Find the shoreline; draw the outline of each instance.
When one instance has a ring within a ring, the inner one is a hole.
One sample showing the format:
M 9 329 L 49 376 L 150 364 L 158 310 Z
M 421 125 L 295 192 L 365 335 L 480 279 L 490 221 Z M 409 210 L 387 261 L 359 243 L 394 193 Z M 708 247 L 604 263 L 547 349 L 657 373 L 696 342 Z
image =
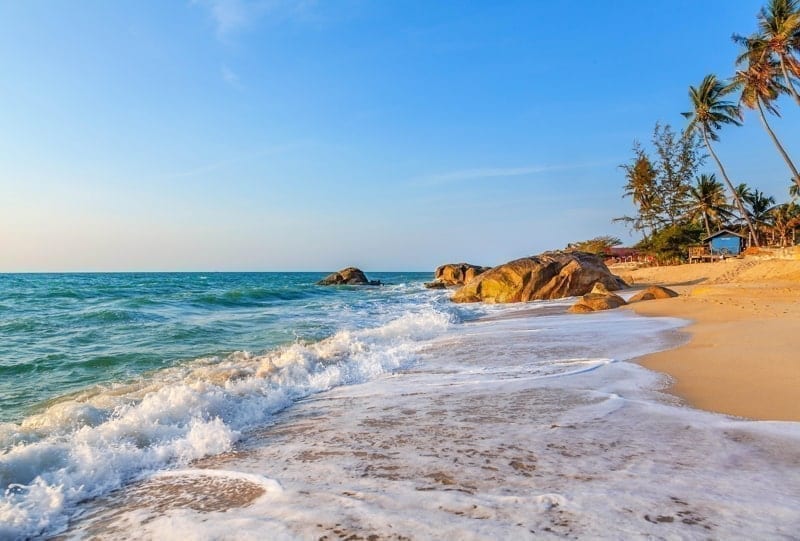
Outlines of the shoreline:
M 782 262 L 789 272 L 784 276 L 770 276 L 770 271 L 782 264 L 778 262 L 738 262 L 731 266 L 719 263 L 687 265 L 654 269 L 640 269 L 639 275 L 632 274 L 637 286 L 651 283 L 670 287 L 680 294 L 675 298 L 635 303 L 628 308 L 640 315 L 655 317 L 675 317 L 689 320 L 690 324 L 682 329 L 690 337 L 685 343 L 672 349 L 643 356 L 635 361 L 647 368 L 670 376 L 673 380 L 666 391 L 684 400 L 690 407 L 755 420 L 780 421 L 800 421 L 800 361 L 795 340 L 800 329 L 800 281 L 795 279 L 800 262 Z M 757 267 L 765 267 L 759 274 Z
M 557 373 L 568 377 L 551 377 L 552 359 L 609 360 L 616 351 L 652 351 L 656 344 L 640 342 L 642 336 L 662 337 L 675 323 L 613 311 L 596 318 L 538 318 L 538 313 L 519 309 L 515 317 L 474 320 L 428 342 L 418 364 L 359 385 L 343 385 L 306 398 L 277 413 L 271 423 L 252 430 L 228 452 L 202 458 L 177 471 L 148 478 L 84 505 L 63 538 L 126 535 L 131 522 L 142 524 L 137 536 L 151 538 L 199 535 L 223 537 L 230 530 L 251 538 L 268 528 L 275 537 L 319 539 L 406 539 L 451 537 L 461 539 L 617 538 L 780 537 L 796 531 L 794 488 L 800 480 L 796 464 L 797 426 L 787 424 L 779 430 L 755 423 L 737 422 L 688 408 L 677 408 L 652 389 L 661 376 L 626 362 L 604 364 L 604 369 L 575 372 L 563 364 Z M 504 344 L 505 354 L 497 355 L 497 343 Z M 731 501 L 729 493 L 745 495 Z M 775 492 L 781 482 L 789 489 Z

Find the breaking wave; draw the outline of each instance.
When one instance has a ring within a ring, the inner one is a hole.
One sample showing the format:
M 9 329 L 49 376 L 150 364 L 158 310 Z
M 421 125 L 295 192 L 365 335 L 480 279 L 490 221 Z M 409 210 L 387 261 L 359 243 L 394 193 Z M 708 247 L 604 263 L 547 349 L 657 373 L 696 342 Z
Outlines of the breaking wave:
M 205 357 L 147 374 L 129 382 L 98 385 L 55 400 L 40 412 L 25 418 L 19 423 L 0 423 L 0 489 L 5 490 L 0 502 L 0 538 L 16 538 L 56 533 L 66 527 L 71 508 L 76 503 L 105 493 L 151 472 L 188 464 L 191 460 L 228 451 L 243 433 L 268 421 L 270 417 L 297 400 L 337 386 L 361 383 L 415 362 L 421 340 L 432 338 L 446 331 L 454 316 L 427 306 L 375 328 L 343 330 L 319 342 L 298 342 L 261 354 L 239 351 L 223 357 Z

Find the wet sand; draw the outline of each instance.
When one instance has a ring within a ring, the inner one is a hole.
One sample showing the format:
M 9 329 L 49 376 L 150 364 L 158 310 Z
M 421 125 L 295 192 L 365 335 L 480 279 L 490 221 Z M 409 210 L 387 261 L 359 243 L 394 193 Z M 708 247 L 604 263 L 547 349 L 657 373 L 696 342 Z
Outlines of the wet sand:
M 90 504 L 63 539 L 98 536 L 107 539 L 149 538 L 250 539 L 402 540 L 414 539 L 673 538 L 790 537 L 800 525 L 794 508 L 797 491 L 800 432 L 674 407 L 677 400 L 656 390 L 662 377 L 629 362 L 608 362 L 583 371 L 560 371 L 567 377 L 550 377 L 523 364 L 537 351 L 551 355 L 554 342 L 543 330 L 549 318 L 521 318 L 476 322 L 462 326 L 458 334 L 430 344 L 424 360 L 414 367 L 362 385 L 345 386 L 301 400 L 277 416 L 273 424 L 251 432 L 233 451 L 193 462 L 193 469 L 147 480 Z M 613 329 L 636 325 L 643 335 L 655 334 L 659 322 L 615 312 L 585 316 L 578 328 L 587 335 L 576 340 L 586 346 L 570 352 L 580 359 L 590 350 L 604 357 L 630 341 L 624 332 L 613 342 Z M 587 340 L 589 336 L 606 336 L 598 344 Z M 501 339 L 508 357 L 496 349 Z
M 797 343 L 800 333 L 800 261 L 762 261 L 746 259 L 732 262 L 643 269 L 629 273 L 637 287 L 651 282 L 669 286 L 682 294 L 677 298 L 633 304 L 630 308 L 643 315 L 686 318 L 694 322 L 685 330 L 692 336 L 687 343 L 679 348 L 646 356 L 640 361 L 645 367 L 671 375 L 674 381 L 669 390 L 693 406 L 711 411 L 760 420 L 800 421 L 800 354 Z

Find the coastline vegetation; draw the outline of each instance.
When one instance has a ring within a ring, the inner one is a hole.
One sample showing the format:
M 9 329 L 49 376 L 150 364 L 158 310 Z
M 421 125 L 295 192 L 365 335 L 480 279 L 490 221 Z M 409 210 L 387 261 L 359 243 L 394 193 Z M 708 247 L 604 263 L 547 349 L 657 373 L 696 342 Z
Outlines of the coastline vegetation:
M 794 161 L 774 130 L 768 117 L 780 118 L 778 101 L 786 96 L 800 105 L 800 0 L 769 0 L 757 16 L 757 30 L 749 36 L 734 34 L 731 39 L 743 48 L 734 63 L 736 70 L 726 81 L 708 73 L 697 86 L 689 86 L 690 110 L 681 114 L 689 121 L 686 128 L 677 133 L 670 124 L 655 123 L 649 152 L 638 140 L 633 143 L 633 158 L 620 166 L 626 178 L 623 196 L 631 198 L 636 211 L 635 215 L 615 218 L 643 236 L 635 248 L 661 262 L 681 262 L 686 260 L 688 247 L 697 244 L 716 231 L 726 229 L 742 234 L 751 246 L 786 246 L 796 243 L 796 232 L 800 227 L 800 175 Z M 777 204 L 775 197 L 745 183 L 735 184 L 715 150 L 723 128 L 743 125 L 745 109 L 754 111 L 790 172 L 789 201 Z M 710 156 L 719 175 L 703 170 Z

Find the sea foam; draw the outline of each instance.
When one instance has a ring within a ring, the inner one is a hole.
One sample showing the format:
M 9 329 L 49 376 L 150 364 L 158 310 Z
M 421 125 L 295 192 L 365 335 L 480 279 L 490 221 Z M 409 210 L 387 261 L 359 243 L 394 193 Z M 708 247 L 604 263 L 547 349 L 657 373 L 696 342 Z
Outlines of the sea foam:
M 0 426 L 0 486 L 6 490 L 0 502 L 0 538 L 20 538 L 63 531 L 76 502 L 107 493 L 148 473 L 185 464 L 199 458 L 228 451 L 244 432 L 268 422 L 271 416 L 304 397 L 342 385 L 359 384 L 415 362 L 420 340 L 432 338 L 448 329 L 453 315 L 425 307 L 405 314 L 375 328 L 339 331 L 327 339 L 309 343 L 298 342 L 260 355 L 240 351 L 223 358 L 203 358 L 149 374 L 132 382 L 102 385 L 76 393 L 17 423 L 6 423 Z
M 420 360 L 397 377 L 376 379 L 364 385 L 337 387 L 318 400 L 305 400 L 278 415 L 275 425 L 253 434 L 243 442 L 244 455 L 222 456 L 205 466 L 275 479 L 283 490 L 245 505 L 201 512 L 189 505 L 132 509 L 115 501 L 101 512 L 102 517 L 143 524 L 134 535 L 144 539 L 182 536 L 194 539 L 219 539 L 235 530 L 237 538 L 311 539 L 320 537 L 498 539 L 582 538 L 593 539 L 703 539 L 707 538 L 792 539 L 800 526 L 797 508 L 800 424 L 754 422 L 693 410 L 657 390 L 666 383 L 665 377 L 625 360 L 673 344 L 680 320 L 638 317 L 627 310 L 583 316 L 497 318 L 456 326 L 428 341 Z M 76 536 L 87 532 L 77 525 Z

